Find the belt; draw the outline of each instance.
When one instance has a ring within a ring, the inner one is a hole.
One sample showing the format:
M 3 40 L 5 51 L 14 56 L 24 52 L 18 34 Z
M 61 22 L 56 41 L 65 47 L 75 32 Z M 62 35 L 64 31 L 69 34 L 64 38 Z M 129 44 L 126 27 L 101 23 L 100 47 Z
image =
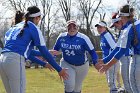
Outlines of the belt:
M 79 64 L 75 64 L 69 63 L 70 65 L 77 66 L 81 66 L 87 63 L 88 61 L 88 60 L 83 63 Z

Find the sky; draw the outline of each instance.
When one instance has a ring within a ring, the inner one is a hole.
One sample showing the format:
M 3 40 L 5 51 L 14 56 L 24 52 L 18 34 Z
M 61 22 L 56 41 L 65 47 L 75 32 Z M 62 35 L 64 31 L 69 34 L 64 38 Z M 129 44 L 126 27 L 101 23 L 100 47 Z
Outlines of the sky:
M 102 0 L 103 4 L 109 6 L 110 5 L 114 10 L 117 9 L 118 5 L 123 4 L 125 2 L 126 4 L 126 0 Z M 3 7 L 5 4 L 0 3 L 0 13 L 4 13 L 4 11 L 2 11 L 3 9 L 2 5 Z M 4 2 L 6 0 L 0 0 L 0 2 Z M 9 13 L 8 12 L 6 16 L 8 16 Z
M 121 5 L 125 3 L 126 3 L 127 0 L 103 0 L 103 3 L 106 5 L 110 5 L 114 8 L 117 8 Z

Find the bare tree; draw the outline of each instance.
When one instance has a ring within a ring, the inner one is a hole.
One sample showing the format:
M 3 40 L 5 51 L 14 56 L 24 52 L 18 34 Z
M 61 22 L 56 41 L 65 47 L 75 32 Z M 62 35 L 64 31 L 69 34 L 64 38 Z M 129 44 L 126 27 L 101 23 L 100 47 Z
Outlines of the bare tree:
M 83 14 L 85 18 L 85 21 L 86 25 L 85 23 L 86 27 L 86 33 L 85 33 L 91 40 L 94 45 L 95 45 L 96 42 L 94 34 L 91 30 L 92 20 L 93 22 L 93 16 L 94 18 L 96 11 L 97 13 L 97 10 L 99 7 L 102 1 L 103 0 L 99 0 L 97 6 L 95 3 L 97 1 L 89 0 L 79 0 L 80 6 L 79 10 L 82 11 Z M 96 5 L 96 7 L 94 6 Z
M 38 2 L 41 0 L 26 0 L 28 1 L 28 5 L 32 5 L 39 6 L 37 5 L 41 2 Z
M 106 12 L 103 12 L 106 10 L 102 10 L 102 12 L 97 10 L 97 12 L 99 15 L 100 20 L 105 20 Z
M 59 4 L 61 8 L 63 15 L 66 21 L 67 21 L 71 19 L 71 0 L 58 0 L 59 2 Z
M 40 28 L 45 38 L 47 37 L 47 47 L 49 47 L 50 35 L 51 31 L 50 29 L 52 24 L 50 24 L 54 15 L 56 15 L 57 11 L 56 13 L 57 10 L 52 12 L 51 8 L 52 9 L 53 2 L 52 4 L 53 1 L 51 0 L 7 0 L 8 2 L 7 6 L 9 6 L 10 4 L 11 9 L 15 11 L 17 10 L 24 11 L 26 10 L 28 6 L 33 5 L 38 6 L 42 11 L 42 18 L 40 24 Z
M 11 10 L 19 10 L 24 12 L 27 8 L 27 7 L 29 4 L 29 2 L 27 2 L 31 0 L 29 0 L 8 0 L 9 4 L 10 5 L 11 5 L 13 9 Z
M 95 1 L 91 0 L 79 0 L 80 6 L 81 9 L 80 9 L 83 13 L 85 17 L 86 21 L 86 24 L 87 34 L 89 37 L 91 33 L 92 33 L 90 28 L 92 23 L 93 18 L 96 12 L 99 7 L 99 5 L 100 5 L 102 0 L 99 0 L 99 3 L 98 3 L 96 8 L 94 8 Z
M 1 22 L 0 30 L 0 34 L 1 32 L 0 37 L 0 47 L 4 48 L 3 47 L 3 45 L 4 41 L 3 43 L 4 39 L 5 33 L 9 28 L 10 27 L 9 23 L 11 22 L 11 18 L 0 18 L 0 24 Z
M 55 17 L 58 15 L 59 9 L 54 9 L 53 6 L 55 3 L 51 0 L 43 0 L 41 1 L 43 14 L 42 15 L 41 23 L 40 27 L 42 31 L 45 38 L 47 38 L 46 41 L 47 47 L 50 48 L 51 46 L 50 45 L 50 41 L 52 33 L 55 29 L 55 25 L 58 23 L 54 22 L 58 20 L 58 17 Z
M 43 35 L 47 37 L 46 43 L 47 41 L 47 46 L 49 49 L 50 45 L 50 42 L 49 44 L 50 40 L 50 28 L 51 16 L 50 18 L 51 14 L 50 15 L 51 11 L 52 5 L 52 0 L 41 0 L 42 7 L 43 13 L 42 20 L 41 18 L 41 23 L 40 27 L 43 33 Z M 46 23 L 46 18 L 48 20 Z M 46 27 L 48 28 L 45 28 Z
M 136 15 L 139 20 L 140 18 L 140 3 L 139 5 L 140 1 L 140 0 L 127 0 L 127 3 L 131 6 L 129 7 L 135 8 L 135 17 Z

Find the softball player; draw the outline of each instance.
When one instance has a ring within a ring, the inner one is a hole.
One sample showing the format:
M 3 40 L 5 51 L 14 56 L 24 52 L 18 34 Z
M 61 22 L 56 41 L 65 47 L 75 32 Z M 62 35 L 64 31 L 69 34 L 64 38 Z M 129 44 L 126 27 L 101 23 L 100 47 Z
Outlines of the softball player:
M 105 71 L 114 64 L 123 56 L 125 52 L 128 48 L 132 47 L 134 51 L 134 54 L 132 58 L 132 62 L 130 62 L 130 73 L 129 75 L 130 79 L 130 83 L 132 90 L 133 93 L 140 93 L 140 70 L 139 65 L 140 67 L 140 61 L 139 63 L 140 59 L 140 20 L 133 21 L 135 20 L 130 17 L 134 15 L 133 14 L 134 9 L 132 7 L 131 9 L 129 5 L 124 5 L 120 10 L 120 14 L 121 20 L 123 24 L 122 31 L 123 31 L 118 41 L 117 46 L 107 58 L 103 59 L 104 62 L 108 62 L 107 64 L 103 65 L 103 66 L 100 70 L 100 72 L 104 72 Z M 108 60 L 111 59 L 111 61 Z
M 62 67 L 68 68 L 67 72 L 69 76 L 69 79 L 64 81 L 65 89 L 65 93 L 81 93 L 82 85 L 82 83 L 88 72 L 89 64 L 90 63 L 87 60 L 86 50 L 87 51 L 89 52 L 92 58 L 94 64 L 97 69 L 98 67 L 96 63 L 97 63 L 97 55 L 91 42 L 89 38 L 85 35 L 79 32 L 78 31 L 78 26 L 75 21 L 71 20 L 67 22 L 67 32 L 60 34 L 55 44 L 54 49 L 55 50 L 59 51 L 61 48 L 62 53 L 61 66 Z
M 115 40 L 112 34 L 108 31 L 106 22 L 104 21 L 100 21 L 99 23 L 94 26 L 98 28 L 97 29 L 100 35 L 100 45 L 101 49 L 103 52 L 103 58 L 109 55 L 109 53 L 115 48 L 115 44 L 116 46 Z M 107 72 L 106 74 L 108 85 L 110 89 L 110 93 L 117 93 L 117 89 L 116 82 L 118 70 L 118 64 L 116 64 L 110 68 Z
M 25 81 L 26 83 L 25 74 L 25 70 L 24 57 L 29 59 L 33 61 L 38 63 L 43 66 L 46 67 L 47 64 L 44 62 L 36 58 L 35 55 L 41 54 L 39 55 L 41 55 L 58 71 L 61 78 L 66 79 L 67 79 L 68 76 L 64 68 L 63 70 L 54 60 L 51 54 L 50 54 L 45 46 L 45 43 L 41 32 L 36 25 L 39 23 L 41 17 L 41 13 L 39 8 L 35 6 L 32 6 L 27 9 L 28 12 L 25 15 L 25 22 L 18 23 L 17 25 L 13 26 L 6 32 L 5 37 L 5 45 L 2 51 L 2 53 L 0 57 L 0 74 L 5 88 L 7 93 L 25 93 Z M 34 45 L 35 47 L 36 45 L 40 52 L 36 51 L 33 50 Z M 38 53 L 34 55 L 31 55 L 35 53 Z
M 131 52 L 133 51 L 128 48 L 125 53 L 124 56 L 123 55 L 120 59 L 121 65 L 121 73 L 124 86 L 124 87 L 126 91 L 126 92 L 131 93 L 132 93 L 132 90 L 130 84 L 130 80 L 129 76 L 130 72 L 129 73 L 130 69 L 129 67 L 130 65 L 131 56 L 133 53 Z M 118 13 L 117 13 L 113 15 L 112 20 L 111 28 L 114 27 L 118 29 L 119 30 L 120 30 L 119 34 L 120 33 L 121 34 L 121 29 L 123 24 L 120 17 L 118 17 Z

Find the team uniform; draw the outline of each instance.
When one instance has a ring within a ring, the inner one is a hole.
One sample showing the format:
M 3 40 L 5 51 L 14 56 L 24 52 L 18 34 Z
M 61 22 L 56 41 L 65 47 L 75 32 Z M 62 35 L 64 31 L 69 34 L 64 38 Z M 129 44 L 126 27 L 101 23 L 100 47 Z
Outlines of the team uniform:
M 134 22 L 136 29 L 138 42 L 135 46 L 134 41 L 134 35 L 133 26 L 129 20 L 127 23 L 121 28 L 123 28 L 122 33 L 117 43 L 117 46 L 112 52 L 109 56 L 103 59 L 104 62 L 109 62 L 110 58 L 111 60 L 112 58 L 113 57 L 119 60 L 124 54 L 127 49 L 131 47 L 133 48 L 134 52 L 134 54 L 132 58 L 132 62 L 130 62 L 130 73 L 129 75 L 130 79 L 130 83 L 133 93 L 140 93 L 140 67 L 139 69 L 140 65 L 140 61 L 139 63 L 140 59 L 140 20 L 138 20 Z
M 5 45 L 2 51 L 2 53 L 0 57 L 0 74 L 5 87 L 7 93 L 25 93 L 25 81 L 26 83 L 25 74 L 25 66 L 24 61 L 25 63 L 25 58 L 29 59 L 45 67 L 46 63 L 40 60 L 35 57 L 37 55 L 43 56 L 58 72 L 62 70 L 62 68 L 56 63 L 51 55 L 45 46 L 45 44 L 42 33 L 34 23 L 30 21 L 27 22 L 28 26 L 29 27 L 25 27 L 24 30 L 23 36 L 20 36 L 19 34 L 22 28 L 23 28 L 24 22 L 22 22 L 12 27 L 6 32 L 5 37 Z M 35 46 L 38 46 L 36 47 L 40 50 L 38 51 L 33 50 L 34 45 Z
M 103 54 L 103 58 L 109 55 L 111 51 L 115 48 L 116 45 L 114 37 L 112 36 L 113 35 L 106 31 L 100 34 L 100 46 L 103 53 L 101 54 Z M 108 84 L 108 85 L 110 88 L 110 93 L 116 93 L 117 91 L 117 86 L 116 82 L 118 70 L 118 66 L 119 64 L 118 63 L 114 65 L 107 71 L 106 75 Z
M 126 56 L 124 54 L 124 56 L 120 58 L 121 68 L 121 74 L 123 82 L 124 88 L 128 93 L 132 93 L 132 90 L 130 84 L 130 80 L 129 76 L 130 72 L 130 63 L 131 59 L 132 59 L 130 55 Z
M 87 51 L 88 51 L 92 58 L 93 62 L 93 64 L 96 64 L 97 62 L 97 55 L 91 42 L 89 38 L 85 35 L 79 32 L 77 32 L 77 34 L 73 36 L 71 36 L 67 33 L 69 32 L 65 32 L 65 33 L 60 34 L 55 44 L 54 49 L 55 50 L 59 51 L 60 49 L 62 52 L 61 67 L 62 67 L 68 68 L 69 79 L 64 81 L 65 87 L 65 93 L 81 93 L 82 83 L 88 72 L 89 64 L 89 62 L 87 60 L 86 50 Z
M 128 93 L 132 93 L 132 90 L 130 84 L 130 80 L 129 76 L 130 72 L 130 63 L 132 59 L 131 56 L 133 55 L 133 51 L 129 48 L 127 49 L 126 50 L 126 51 L 124 55 L 120 58 L 120 61 L 121 65 L 120 63 L 121 69 L 121 74 L 123 82 L 124 88 Z M 122 34 L 122 32 L 121 30 L 120 34 Z M 124 28 L 123 26 L 122 31 L 124 29 Z
M 129 69 L 131 59 L 131 55 L 133 55 L 133 54 L 132 50 L 128 48 L 125 53 L 120 59 L 121 73 L 124 86 L 125 91 L 129 93 L 132 93 L 132 90 L 130 84 L 130 80 L 129 76 L 130 70 L 129 72 L 130 67 Z M 117 27 L 120 31 L 119 32 L 118 39 L 122 33 L 121 29 L 122 31 L 125 27 L 123 27 L 121 28 L 120 23 L 121 25 L 121 20 L 120 22 L 121 19 L 116 12 L 112 17 L 112 23 L 110 27 L 111 28 L 115 26 L 115 27 L 116 29 Z M 115 23 L 117 24 L 115 25 L 115 24 Z M 130 22 L 129 24 L 131 24 Z M 119 23 L 117 23 L 116 22 L 117 22 Z M 120 25 L 118 25 L 117 25 L 118 24 Z

